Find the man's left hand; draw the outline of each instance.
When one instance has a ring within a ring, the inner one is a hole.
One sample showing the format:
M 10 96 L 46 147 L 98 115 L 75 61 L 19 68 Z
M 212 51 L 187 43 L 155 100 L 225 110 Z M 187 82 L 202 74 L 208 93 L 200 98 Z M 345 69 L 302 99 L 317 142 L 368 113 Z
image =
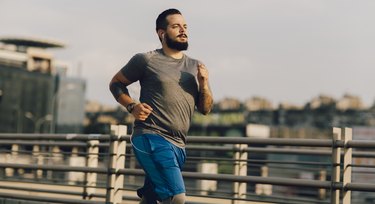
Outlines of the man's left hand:
M 203 87 L 208 86 L 208 71 L 204 65 L 199 63 L 198 66 L 198 72 L 197 76 L 200 87 Z

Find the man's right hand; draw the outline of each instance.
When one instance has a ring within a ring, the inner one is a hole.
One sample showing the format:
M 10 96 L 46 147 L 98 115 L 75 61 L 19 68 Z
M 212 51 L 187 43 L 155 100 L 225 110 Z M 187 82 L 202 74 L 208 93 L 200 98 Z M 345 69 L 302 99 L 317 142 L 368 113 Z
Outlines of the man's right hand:
M 136 104 L 133 111 L 132 110 L 132 115 L 134 116 L 136 120 L 140 120 L 143 121 L 147 119 L 150 114 L 151 114 L 153 109 L 148 104 L 144 103 L 139 103 L 137 104 Z

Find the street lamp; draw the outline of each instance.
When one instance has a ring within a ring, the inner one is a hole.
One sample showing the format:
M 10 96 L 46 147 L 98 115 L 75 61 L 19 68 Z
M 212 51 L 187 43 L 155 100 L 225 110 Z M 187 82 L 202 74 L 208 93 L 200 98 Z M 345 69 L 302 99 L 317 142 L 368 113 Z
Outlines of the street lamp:
M 31 120 L 32 122 L 33 120 L 34 126 L 34 133 L 38 133 L 40 132 L 40 128 L 42 124 L 48 121 L 52 121 L 52 115 L 50 114 L 48 114 L 38 119 L 37 120 L 31 112 L 26 112 L 25 115 L 25 117 Z

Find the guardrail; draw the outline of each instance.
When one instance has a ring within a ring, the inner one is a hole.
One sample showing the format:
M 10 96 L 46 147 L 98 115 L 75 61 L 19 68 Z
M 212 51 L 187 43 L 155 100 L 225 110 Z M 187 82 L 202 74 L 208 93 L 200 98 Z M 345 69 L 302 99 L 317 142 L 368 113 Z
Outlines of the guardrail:
M 361 173 L 352 170 L 352 168 L 375 168 L 373 164 L 356 164 L 352 162 L 352 158 L 375 158 L 375 142 L 352 140 L 352 132 L 350 128 L 333 128 L 332 140 L 314 139 L 268 139 L 233 137 L 206 137 L 188 136 L 188 157 L 187 168 L 191 170 L 182 172 L 187 184 L 188 196 L 193 199 L 220 199 L 224 203 L 240 204 L 252 201 L 275 203 L 337 203 L 349 204 L 353 201 L 352 192 L 375 192 L 375 185 L 371 183 L 352 183 L 352 173 Z M 137 166 L 129 141 L 130 136 L 126 135 L 126 126 L 111 126 L 112 135 L 46 134 L 0 134 L 0 169 L 0 197 L 43 202 L 66 203 L 111 203 L 115 204 L 131 200 L 137 200 L 135 189 L 140 183 L 144 174 Z M 278 159 L 272 159 L 271 155 L 298 155 L 325 158 L 325 161 L 297 161 Z M 312 171 L 317 178 L 278 177 L 277 175 L 286 175 L 291 172 L 307 172 Z M 291 196 L 285 195 L 287 187 L 294 187 L 299 190 L 307 188 L 307 192 L 301 192 L 297 195 L 289 192 Z M 202 168 L 198 173 L 196 169 L 197 164 L 202 166 L 208 164 L 208 172 L 219 167 L 219 171 L 211 173 L 204 173 L 207 169 Z M 312 194 L 317 195 L 301 196 L 299 194 Z M 199 188 L 195 185 L 199 180 Z M 280 189 L 275 187 L 286 187 Z M 281 174 L 281 170 L 286 171 Z

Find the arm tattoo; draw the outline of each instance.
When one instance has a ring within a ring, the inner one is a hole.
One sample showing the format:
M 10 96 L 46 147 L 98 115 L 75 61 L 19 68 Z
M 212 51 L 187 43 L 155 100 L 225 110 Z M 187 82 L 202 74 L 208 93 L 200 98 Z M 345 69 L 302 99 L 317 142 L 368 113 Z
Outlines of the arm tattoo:
M 198 109 L 202 114 L 206 115 L 211 111 L 213 104 L 213 100 L 211 92 L 209 89 L 204 89 L 199 92 Z
M 126 85 L 122 84 L 124 83 L 118 82 L 114 82 L 110 84 L 110 90 L 112 94 L 116 100 L 117 102 L 118 100 L 120 96 L 120 95 L 124 94 L 129 95 L 128 89 L 127 89 Z

